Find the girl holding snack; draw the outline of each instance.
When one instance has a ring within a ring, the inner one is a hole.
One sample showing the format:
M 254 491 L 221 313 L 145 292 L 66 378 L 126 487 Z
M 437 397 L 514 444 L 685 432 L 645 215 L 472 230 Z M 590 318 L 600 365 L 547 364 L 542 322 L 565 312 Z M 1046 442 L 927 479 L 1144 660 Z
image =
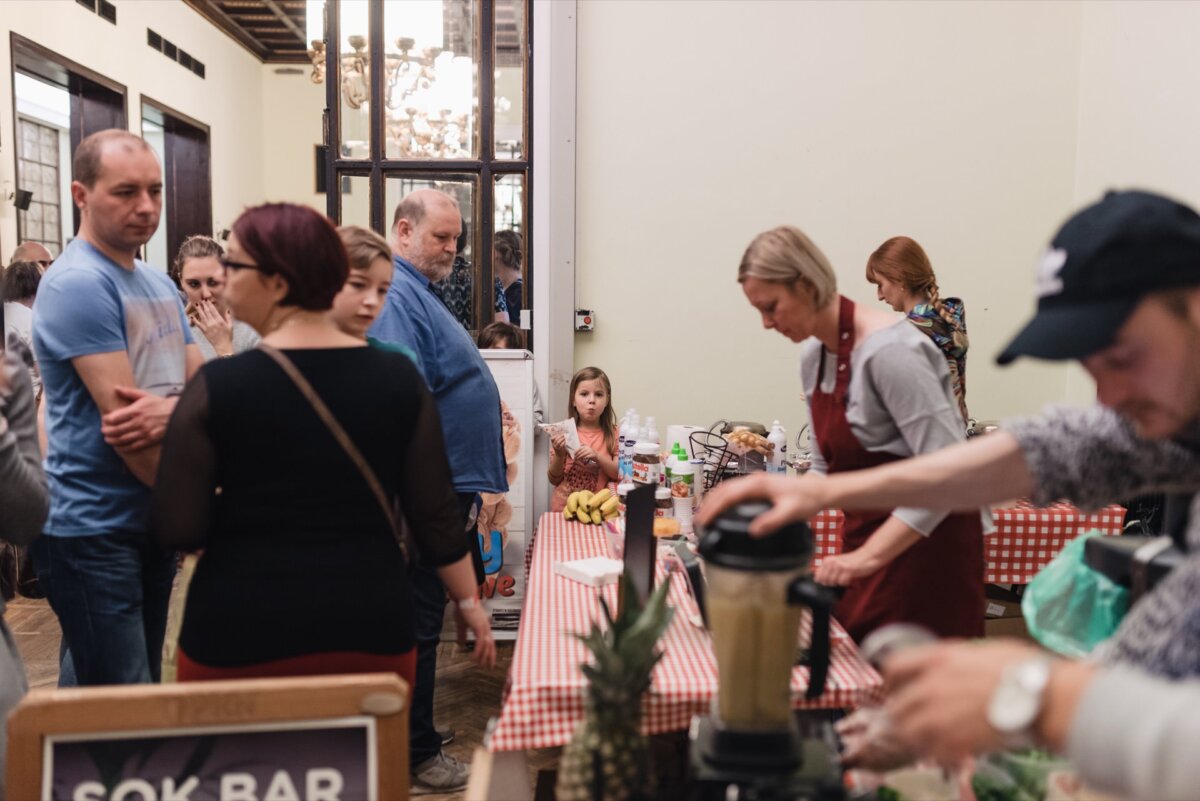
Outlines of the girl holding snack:
M 551 502 L 551 512 L 562 512 L 571 493 L 581 490 L 601 491 L 611 481 L 617 481 L 617 429 L 615 415 L 612 408 L 611 385 L 608 376 L 597 367 L 584 367 L 573 376 L 570 387 L 569 415 L 576 425 L 580 445 L 572 454 L 568 453 L 566 433 L 560 429 L 552 430 L 550 461 L 547 474 L 550 482 L 555 488 Z

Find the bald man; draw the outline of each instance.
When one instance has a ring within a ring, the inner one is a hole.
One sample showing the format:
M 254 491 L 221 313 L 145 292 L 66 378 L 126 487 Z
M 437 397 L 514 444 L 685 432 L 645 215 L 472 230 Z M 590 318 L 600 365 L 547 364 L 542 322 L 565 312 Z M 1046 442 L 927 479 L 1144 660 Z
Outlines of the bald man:
M 411 193 L 398 204 L 393 222 L 394 277 L 381 313 L 369 332 L 373 339 L 404 345 L 417 354 L 422 371 L 437 404 L 456 493 L 459 498 L 463 524 L 472 554 L 478 557 L 479 547 L 475 524 L 480 493 L 505 493 L 508 489 L 501 431 L 500 398 L 493 376 L 466 330 L 447 309 L 430 285 L 450 275 L 463 222 L 457 201 L 442 192 L 426 189 Z M 433 696 L 436 673 L 436 654 L 446 603 L 446 593 L 433 569 L 419 565 L 413 578 L 418 654 L 417 678 L 410 718 L 410 747 L 414 789 L 418 792 L 451 792 L 466 786 L 469 773 L 467 766 L 441 751 L 442 739 L 433 726 Z M 482 582 L 482 565 L 477 559 L 477 579 Z
M 21 261 L 28 261 L 38 263 L 44 271 L 53 261 L 53 256 L 42 244 L 35 242 L 24 242 L 17 247 L 12 256 L 10 263 Z

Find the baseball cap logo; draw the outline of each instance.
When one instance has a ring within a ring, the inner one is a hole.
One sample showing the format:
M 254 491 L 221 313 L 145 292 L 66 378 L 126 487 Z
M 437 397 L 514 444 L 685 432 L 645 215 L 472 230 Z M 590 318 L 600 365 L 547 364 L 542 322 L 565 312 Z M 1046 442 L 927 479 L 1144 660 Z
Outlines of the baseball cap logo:
M 1061 248 L 1048 248 L 1043 254 L 1038 265 L 1035 281 L 1036 285 L 1035 289 L 1038 299 L 1060 293 L 1063 288 L 1063 283 L 1060 273 L 1068 258 L 1067 252 Z

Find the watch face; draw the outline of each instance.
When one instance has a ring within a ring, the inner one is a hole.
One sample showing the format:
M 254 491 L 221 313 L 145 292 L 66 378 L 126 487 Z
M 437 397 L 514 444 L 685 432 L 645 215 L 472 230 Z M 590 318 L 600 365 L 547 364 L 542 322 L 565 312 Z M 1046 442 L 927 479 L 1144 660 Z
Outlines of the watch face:
M 999 732 L 1010 735 L 1027 733 L 1034 722 L 1040 709 L 1042 693 L 1049 677 L 1049 663 L 1043 659 L 1035 659 L 1008 668 L 1004 673 L 999 684 L 993 693 L 987 712 L 988 723 Z
M 1003 679 L 993 695 L 988 709 L 988 720 L 992 727 L 1003 733 L 1016 733 L 1024 730 L 1034 722 L 1039 706 L 1039 696 L 1026 690 L 1015 682 Z

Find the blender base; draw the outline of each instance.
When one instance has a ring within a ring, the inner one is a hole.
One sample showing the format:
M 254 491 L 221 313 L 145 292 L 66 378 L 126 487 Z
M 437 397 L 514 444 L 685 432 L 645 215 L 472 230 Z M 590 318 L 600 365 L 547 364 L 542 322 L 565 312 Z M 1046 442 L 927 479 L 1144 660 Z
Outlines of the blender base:
M 711 716 L 695 717 L 690 731 L 688 798 L 700 801 L 843 801 L 845 793 L 832 725 L 824 718 L 799 720 L 795 716 L 787 730 L 765 733 L 748 733 L 720 729 Z

